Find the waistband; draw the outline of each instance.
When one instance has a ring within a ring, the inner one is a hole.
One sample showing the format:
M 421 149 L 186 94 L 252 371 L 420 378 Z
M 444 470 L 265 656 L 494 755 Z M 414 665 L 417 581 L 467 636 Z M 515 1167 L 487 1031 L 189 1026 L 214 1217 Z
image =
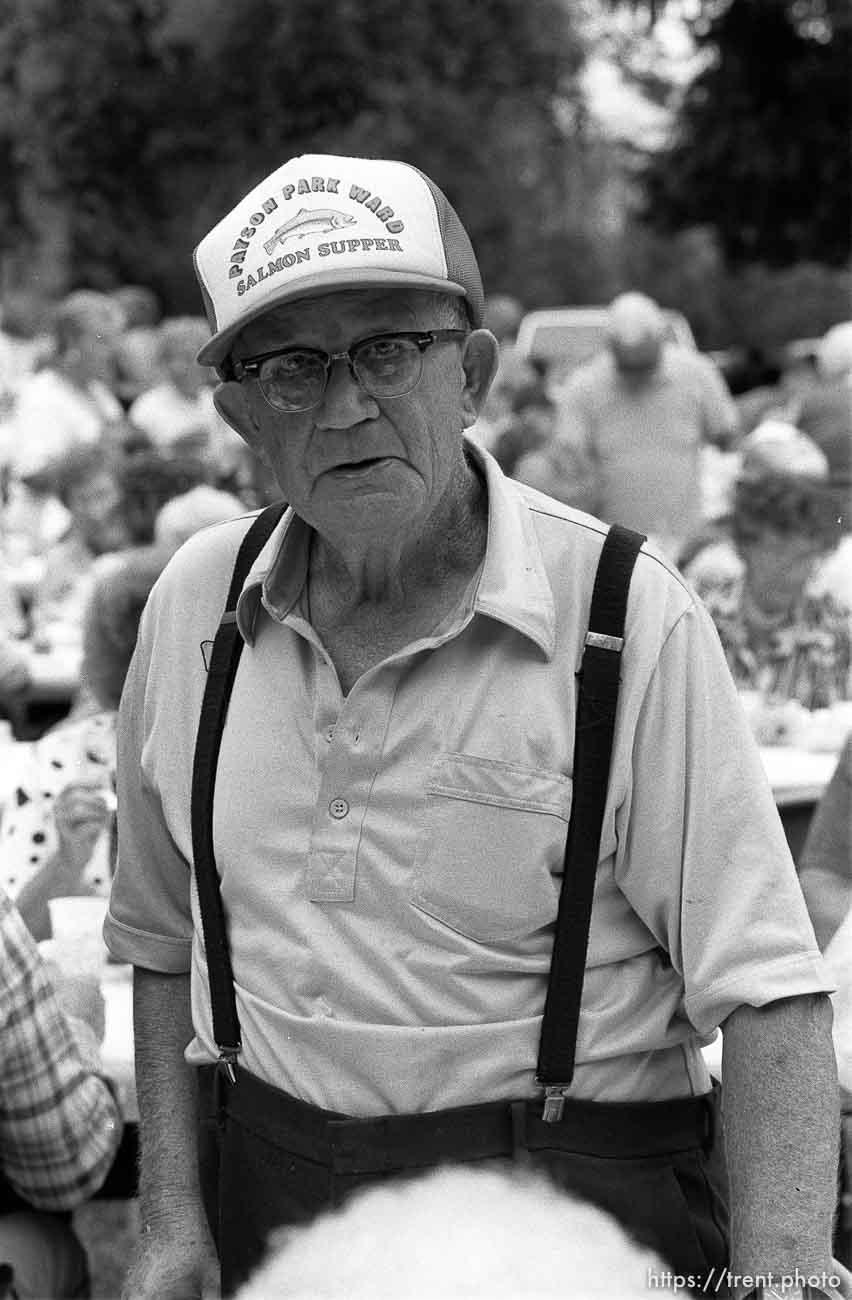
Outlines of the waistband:
M 212 1118 L 217 1112 L 265 1141 L 329 1167 L 337 1174 L 367 1173 L 497 1157 L 511 1157 L 521 1145 L 530 1151 L 550 1149 L 614 1159 L 666 1156 L 693 1149 L 711 1149 L 717 1127 L 719 1084 L 704 1095 L 658 1102 L 616 1103 L 566 1099 L 561 1120 L 546 1124 L 542 1118 L 543 1099 L 487 1103 L 425 1113 L 357 1118 L 321 1109 L 301 1101 L 239 1068 L 233 1085 L 213 1065 L 199 1067 L 202 1113 Z

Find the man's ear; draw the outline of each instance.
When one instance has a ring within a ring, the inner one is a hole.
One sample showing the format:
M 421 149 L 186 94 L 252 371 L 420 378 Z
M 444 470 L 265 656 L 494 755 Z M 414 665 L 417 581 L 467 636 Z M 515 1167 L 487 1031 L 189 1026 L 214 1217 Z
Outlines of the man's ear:
M 497 370 L 499 358 L 499 345 L 494 335 L 486 329 L 476 329 L 466 339 L 462 362 L 466 380 L 462 398 L 464 412 L 469 418 L 467 428 L 474 423 L 483 406 Z

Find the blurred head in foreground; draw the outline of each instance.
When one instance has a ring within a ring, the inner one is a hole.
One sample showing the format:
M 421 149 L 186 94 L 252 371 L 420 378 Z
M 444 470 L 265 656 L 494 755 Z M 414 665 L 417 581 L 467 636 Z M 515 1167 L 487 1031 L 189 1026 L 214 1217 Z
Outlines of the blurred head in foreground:
M 605 1297 L 609 1300 L 647 1299 L 648 1274 L 663 1267 L 656 1255 L 634 1245 L 609 1215 L 566 1196 L 541 1178 L 455 1168 L 435 1172 L 408 1183 L 376 1187 L 353 1197 L 342 1210 L 326 1215 L 307 1228 L 279 1233 L 272 1256 L 238 1295 L 238 1300 L 320 1300 L 333 1297 L 359 1300 L 475 1297 L 479 1300 L 537 1300 L 544 1297 Z

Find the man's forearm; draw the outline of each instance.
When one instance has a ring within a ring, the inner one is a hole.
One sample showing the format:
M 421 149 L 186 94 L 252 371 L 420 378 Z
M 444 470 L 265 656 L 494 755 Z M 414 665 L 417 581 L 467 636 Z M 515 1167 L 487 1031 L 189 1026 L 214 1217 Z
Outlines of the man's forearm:
M 831 1005 L 826 995 L 810 995 L 778 1001 L 758 1009 L 742 1005 L 725 1021 L 723 1053 L 723 1108 L 731 1193 L 732 1273 L 785 1275 L 831 1272 L 831 1227 L 836 1198 L 837 1152 L 839 1125 L 837 1076 L 831 1034 Z
M 191 1016 L 189 975 L 165 975 L 136 967 L 134 971 L 134 1028 L 141 1145 L 140 1202 L 143 1224 L 153 1227 L 164 1220 L 168 1222 L 183 1209 L 196 1213 L 202 1208 L 197 1163 L 197 1133 L 198 1105 L 195 1073 L 184 1061 L 184 1051 L 193 1034 Z

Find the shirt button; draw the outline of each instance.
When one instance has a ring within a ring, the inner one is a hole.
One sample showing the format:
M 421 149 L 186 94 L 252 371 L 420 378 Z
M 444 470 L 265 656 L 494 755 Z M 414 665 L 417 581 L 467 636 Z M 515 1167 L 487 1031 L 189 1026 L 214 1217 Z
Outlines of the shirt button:
M 325 735 L 326 741 L 330 743 L 333 739 L 334 733 L 334 726 L 329 726 L 326 730 Z
M 329 811 L 332 817 L 339 820 L 345 818 L 350 810 L 350 806 L 344 798 L 340 797 L 336 797 L 329 803 Z

